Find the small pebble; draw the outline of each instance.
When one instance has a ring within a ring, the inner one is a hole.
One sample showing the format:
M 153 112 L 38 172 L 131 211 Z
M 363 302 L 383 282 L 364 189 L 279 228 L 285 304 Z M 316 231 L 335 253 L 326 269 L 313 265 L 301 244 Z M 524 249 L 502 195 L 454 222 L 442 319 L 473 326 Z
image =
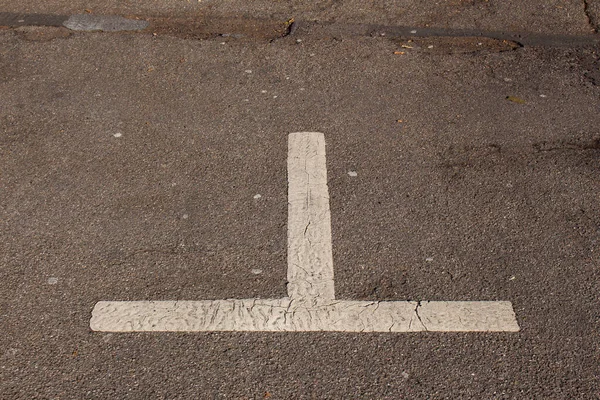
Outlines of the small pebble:
M 250 69 L 243 71 L 248 74 L 251 74 L 252 72 L 252 70 L 248 70 Z
M 428 48 L 429 49 L 431 49 L 435 47 L 433 45 L 429 45 Z
M 188 219 L 189 217 L 189 215 L 187 214 L 183 214 L 182 217 L 184 219 Z
M 435 259 L 433 257 L 429 257 L 427 258 L 426 259 L 427 262 L 431 262 Z
M 122 133 L 118 132 L 112 135 L 116 138 L 118 138 L 122 137 Z
M 412 34 L 416 34 L 417 32 L 417 30 L 411 30 L 410 33 Z
M 48 277 L 47 283 L 51 285 L 54 285 L 58 283 L 58 278 L 54 277 L 50 277 L 49 279 Z
M 261 90 L 261 94 L 262 92 L 263 94 L 268 92 L 266 91 L 268 90 Z
M 259 194 L 257 194 L 252 197 L 255 199 L 260 199 L 262 196 Z
M 357 172 L 355 171 L 348 171 L 348 175 L 352 177 L 356 177 L 357 176 Z
M 260 269 L 253 269 L 252 268 L 251 273 L 257 275 L 262 273 L 263 271 Z
M 547 96 L 543 94 L 540 94 L 541 99 L 542 98 L 546 98 Z

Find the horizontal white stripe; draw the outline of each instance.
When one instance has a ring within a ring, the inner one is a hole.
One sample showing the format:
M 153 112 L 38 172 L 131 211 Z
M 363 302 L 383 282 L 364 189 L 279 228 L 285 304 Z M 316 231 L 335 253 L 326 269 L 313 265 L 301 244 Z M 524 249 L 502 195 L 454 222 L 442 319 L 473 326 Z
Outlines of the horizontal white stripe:
M 401 332 L 435 331 L 439 332 L 484 331 L 500 331 L 517 332 L 519 328 L 510 302 L 495 301 L 467 302 L 460 301 L 452 302 L 435 301 L 418 303 L 405 301 L 381 302 L 349 301 L 312 302 L 296 301 L 285 298 L 272 300 L 248 299 L 240 300 L 188 301 L 150 301 L 98 302 L 94 308 L 90 325 L 93 330 L 115 332 L 150 331 L 284 331 Z

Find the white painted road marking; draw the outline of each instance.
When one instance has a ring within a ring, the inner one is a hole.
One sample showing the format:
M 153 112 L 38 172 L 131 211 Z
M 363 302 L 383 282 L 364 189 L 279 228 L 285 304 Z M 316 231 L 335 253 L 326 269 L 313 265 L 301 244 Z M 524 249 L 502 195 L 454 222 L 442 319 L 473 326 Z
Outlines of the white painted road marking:
M 329 302 L 335 299 L 334 292 L 333 262 L 331 234 L 331 222 L 326 168 L 324 135 L 319 133 L 298 133 L 289 135 L 288 148 L 288 266 L 287 273 L 289 298 L 311 301 L 324 301 Z
M 519 329 L 511 303 L 504 301 L 433 301 L 429 302 L 395 301 L 355 301 L 335 300 L 334 286 L 329 199 L 327 183 L 324 134 L 311 132 L 290 133 L 288 151 L 288 297 L 280 299 L 242 299 L 191 301 L 101 301 L 95 305 L 90 323 L 91 330 L 117 332 L 148 331 L 329 331 L 356 332 L 415 332 L 419 331 L 474 332 L 498 331 L 517 332 Z

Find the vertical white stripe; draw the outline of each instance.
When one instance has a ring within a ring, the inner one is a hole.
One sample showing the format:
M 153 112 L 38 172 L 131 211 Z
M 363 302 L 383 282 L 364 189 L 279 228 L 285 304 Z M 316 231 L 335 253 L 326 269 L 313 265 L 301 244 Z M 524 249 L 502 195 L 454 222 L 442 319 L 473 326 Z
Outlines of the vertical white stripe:
M 324 134 L 315 132 L 290 133 L 288 144 L 288 268 L 287 272 L 288 286 L 288 296 L 292 299 L 317 301 L 334 299 L 334 283 L 331 232 L 331 222 L 327 178 Z

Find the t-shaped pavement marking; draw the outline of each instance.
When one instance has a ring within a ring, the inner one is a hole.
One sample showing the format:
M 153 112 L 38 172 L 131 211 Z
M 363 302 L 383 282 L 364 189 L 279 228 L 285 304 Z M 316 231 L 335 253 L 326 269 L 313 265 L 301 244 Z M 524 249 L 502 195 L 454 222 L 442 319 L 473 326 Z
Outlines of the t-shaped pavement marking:
M 90 324 L 91 330 L 117 332 L 150 331 L 330 331 L 353 332 L 412 332 L 423 331 L 472 332 L 500 331 L 517 332 L 519 328 L 511 302 L 503 301 L 352 301 L 335 299 L 331 231 L 331 222 L 327 181 L 324 134 L 315 132 L 290 133 L 288 144 L 288 297 L 277 299 L 241 299 L 182 301 L 100 301 L 94 307 Z

